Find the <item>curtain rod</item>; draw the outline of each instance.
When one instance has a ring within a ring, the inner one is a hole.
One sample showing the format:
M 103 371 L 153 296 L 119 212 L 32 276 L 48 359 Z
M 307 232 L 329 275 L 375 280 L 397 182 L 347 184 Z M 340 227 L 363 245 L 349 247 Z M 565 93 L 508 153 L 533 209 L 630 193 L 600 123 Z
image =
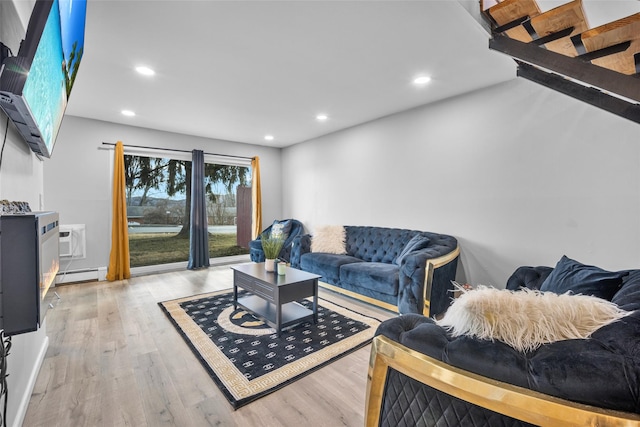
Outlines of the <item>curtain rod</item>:
M 190 153 L 193 151 L 184 150 L 172 149 L 152 147 L 135 145 L 131 145 L 127 144 L 127 145 L 122 144 L 126 147 L 138 148 L 154 150 L 165 151 L 177 152 L 186 153 Z M 250 157 L 231 155 L 224 154 L 210 153 L 204 152 L 205 155 L 211 155 L 225 157 L 243 159 L 253 160 L 255 157 Z M 115 146 L 115 143 L 102 142 L 103 145 Z

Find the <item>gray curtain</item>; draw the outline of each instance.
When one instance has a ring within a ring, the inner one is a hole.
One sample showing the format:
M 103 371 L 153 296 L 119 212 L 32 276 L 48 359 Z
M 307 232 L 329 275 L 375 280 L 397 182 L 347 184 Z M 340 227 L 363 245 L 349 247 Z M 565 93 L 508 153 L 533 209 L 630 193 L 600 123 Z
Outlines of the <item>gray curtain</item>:
M 190 219 L 190 249 L 187 269 L 195 269 L 210 266 L 209 259 L 208 234 L 206 208 L 206 199 L 204 181 L 204 158 L 203 151 L 199 150 L 192 150 L 192 171 Z

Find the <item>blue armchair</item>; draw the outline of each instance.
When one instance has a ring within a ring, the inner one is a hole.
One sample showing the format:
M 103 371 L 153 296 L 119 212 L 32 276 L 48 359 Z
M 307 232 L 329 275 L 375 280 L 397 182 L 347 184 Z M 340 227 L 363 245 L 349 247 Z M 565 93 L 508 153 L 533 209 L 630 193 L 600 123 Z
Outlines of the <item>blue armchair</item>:
M 597 330 L 587 339 L 570 339 L 543 344 L 535 350 L 522 352 L 498 340 L 485 340 L 465 335 L 455 337 L 428 317 L 417 314 L 407 314 L 384 321 L 379 327 L 373 341 L 368 374 L 366 426 L 426 425 L 431 426 L 457 425 L 472 426 L 590 426 L 640 425 L 640 301 L 640 269 L 608 272 L 589 266 L 580 266 L 574 262 L 569 264 L 574 276 L 562 274 L 555 277 L 560 286 L 583 286 L 588 282 L 596 291 L 615 290 L 614 294 L 605 298 L 632 314 Z M 507 282 L 506 288 L 512 290 L 523 288 L 540 290 L 555 268 L 541 266 L 533 267 L 525 266 L 517 269 Z M 569 284 L 575 278 L 580 278 L 579 283 Z M 588 273 L 592 279 L 584 279 Z
M 284 225 L 284 231 L 287 235 L 284 245 L 279 255 L 279 259 L 290 262 L 291 249 L 294 238 L 303 233 L 304 229 L 302 223 L 294 219 L 288 219 L 286 220 L 277 220 L 273 223 L 279 223 Z M 264 262 L 265 258 L 262 246 L 261 236 L 258 236 L 258 238 L 249 242 L 250 256 L 251 261 L 256 262 Z M 273 224 L 263 231 L 263 233 L 270 233 L 273 226 Z

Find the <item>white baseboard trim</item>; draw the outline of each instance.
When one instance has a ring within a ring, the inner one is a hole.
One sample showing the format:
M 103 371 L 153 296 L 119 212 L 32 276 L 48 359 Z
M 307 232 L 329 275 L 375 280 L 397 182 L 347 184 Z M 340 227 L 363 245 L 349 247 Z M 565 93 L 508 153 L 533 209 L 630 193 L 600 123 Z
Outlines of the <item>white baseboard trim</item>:
M 102 281 L 106 280 L 107 266 L 90 269 L 76 270 L 66 271 L 57 275 L 56 280 L 56 284 L 72 283 L 86 281 Z M 162 273 L 179 270 L 187 269 L 188 261 L 164 264 L 131 268 L 131 277 Z M 234 256 L 210 258 L 210 266 L 218 266 L 246 262 L 250 261 L 249 255 L 236 255 Z
M 95 281 L 99 280 L 99 268 L 97 269 L 93 269 L 75 270 L 67 271 L 62 273 L 58 273 L 56 280 L 56 284 L 72 283 L 76 282 L 87 281 Z
M 49 337 L 47 336 L 44 340 L 37 357 L 36 362 L 29 376 L 28 383 L 24 393 L 20 398 L 20 402 L 16 414 L 16 416 L 12 424 L 12 427 L 21 427 L 23 423 L 38 375 L 42 366 L 49 344 Z

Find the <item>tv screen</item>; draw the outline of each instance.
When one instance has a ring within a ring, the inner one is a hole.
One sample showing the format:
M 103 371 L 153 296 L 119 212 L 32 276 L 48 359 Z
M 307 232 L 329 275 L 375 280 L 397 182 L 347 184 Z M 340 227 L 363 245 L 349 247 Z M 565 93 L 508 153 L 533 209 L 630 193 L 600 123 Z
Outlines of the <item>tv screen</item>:
M 17 56 L 10 56 L 3 61 L 0 73 L 0 106 L 12 120 L 21 134 L 34 152 L 48 159 L 51 155 L 83 54 L 86 11 L 86 0 L 37 0 L 31 15 L 25 38 L 21 45 Z

